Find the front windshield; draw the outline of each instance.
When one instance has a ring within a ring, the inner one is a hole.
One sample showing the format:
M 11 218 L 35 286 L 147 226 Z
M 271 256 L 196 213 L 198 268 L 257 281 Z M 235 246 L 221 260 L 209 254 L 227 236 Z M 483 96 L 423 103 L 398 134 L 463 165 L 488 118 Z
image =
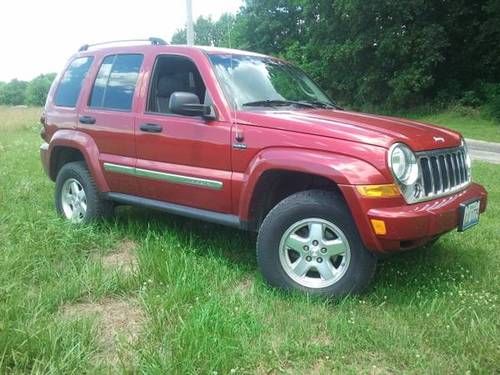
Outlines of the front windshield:
M 332 102 L 312 80 L 303 72 L 290 64 L 271 58 L 267 57 L 240 55 L 224 55 L 214 54 L 209 56 L 218 79 L 227 97 L 232 103 L 235 108 L 262 106 L 293 105 L 301 105 L 305 107 L 330 107 L 335 106 Z

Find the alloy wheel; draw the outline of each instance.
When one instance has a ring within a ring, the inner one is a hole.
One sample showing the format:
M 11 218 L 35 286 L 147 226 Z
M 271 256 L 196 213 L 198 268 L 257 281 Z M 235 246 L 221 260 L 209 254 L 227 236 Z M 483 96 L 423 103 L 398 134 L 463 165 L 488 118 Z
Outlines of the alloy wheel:
M 61 190 L 61 201 L 64 214 L 67 219 L 74 223 L 81 223 L 85 218 L 87 210 L 87 200 L 85 191 L 83 187 L 79 181 L 73 178 L 70 178 L 65 181 Z
M 280 242 L 280 262 L 287 275 L 300 285 L 310 288 L 323 288 L 333 285 L 344 275 L 348 268 L 351 254 L 348 240 L 343 232 L 334 224 L 326 220 L 318 218 L 309 218 L 294 223 L 284 233 Z

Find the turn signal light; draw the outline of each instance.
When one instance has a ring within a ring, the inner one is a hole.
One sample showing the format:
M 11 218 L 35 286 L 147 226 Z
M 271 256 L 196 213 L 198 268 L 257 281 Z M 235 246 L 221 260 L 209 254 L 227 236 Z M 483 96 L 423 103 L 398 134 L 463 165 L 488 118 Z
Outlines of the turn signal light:
M 386 235 L 387 233 L 385 222 L 382 220 L 376 219 L 372 219 L 370 220 L 374 231 L 376 235 Z
M 400 195 L 400 191 L 395 184 L 387 184 L 383 185 L 357 185 L 357 190 L 362 196 L 370 198 L 376 198 L 395 197 Z

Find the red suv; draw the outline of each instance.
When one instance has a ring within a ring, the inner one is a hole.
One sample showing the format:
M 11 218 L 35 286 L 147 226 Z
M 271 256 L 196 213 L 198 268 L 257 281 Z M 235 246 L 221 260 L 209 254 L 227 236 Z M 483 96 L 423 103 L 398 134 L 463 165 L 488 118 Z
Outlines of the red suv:
M 369 283 L 375 272 L 377 254 L 394 252 L 423 245 L 454 229 L 462 231 L 474 225 L 486 208 L 487 194 L 483 187 L 472 182 L 470 158 L 462 136 L 453 131 L 408 120 L 350 112 L 341 109 L 302 71 L 280 59 L 249 52 L 206 47 L 172 46 L 152 37 L 150 43 L 121 46 L 83 46 L 52 85 L 43 114 L 41 157 L 46 172 L 56 183 L 55 206 L 62 216 L 76 223 L 83 223 L 112 213 L 116 204 L 138 205 L 247 230 L 258 232 L 257 247 L 258 264 L 266 280 L 273 286 L 335 296 L 362 291 Z

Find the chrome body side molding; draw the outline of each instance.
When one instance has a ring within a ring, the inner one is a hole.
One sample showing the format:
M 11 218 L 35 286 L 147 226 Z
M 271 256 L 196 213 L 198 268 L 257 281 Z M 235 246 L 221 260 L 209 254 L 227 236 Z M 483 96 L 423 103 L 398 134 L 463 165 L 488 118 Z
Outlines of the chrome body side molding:
M 165 181 L 173 183 L 202 187 L 217 190 L 223 189 L 223 182 L 215 180 L 194 177 L 188 176 L 145 169 L 132 167 L 123 165 L 104 162 L 104 169 L 109 172 L 119 173 L 133 175 L 137 177 L 141 177 Z

